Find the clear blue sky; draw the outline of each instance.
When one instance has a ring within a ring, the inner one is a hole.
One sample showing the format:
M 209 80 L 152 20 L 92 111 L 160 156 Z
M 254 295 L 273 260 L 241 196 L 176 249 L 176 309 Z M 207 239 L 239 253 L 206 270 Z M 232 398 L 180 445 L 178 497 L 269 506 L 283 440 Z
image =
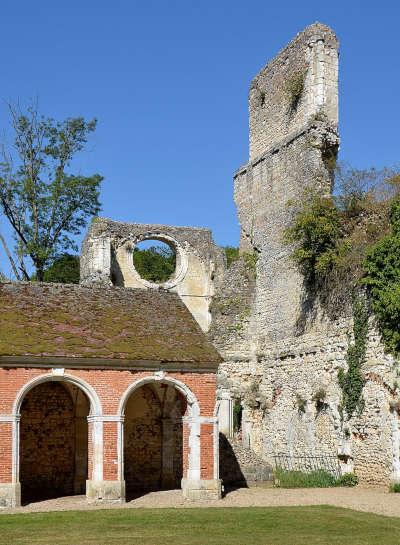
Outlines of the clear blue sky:
M 302 28 L 317 20 L 329 25 L 336 31 L 341 43 L 340 70 L 340 105 L 341 157 L 357 166 L 394 165 L 399 157 L 400 36 L 399 31 L 400 5 L 397 1 L 300 1 L 170 0 L 58 1 L 40 0 L 36 2 L 3 0 L 1 4 L 1 32 L 2 72 L 0 97 L 22 101 L 38 95 L 43 113 L 60 119 L 71 116 L 97 117 L 99 123 L 88 152 L 77 158 L 76 169 L 86 173 L 97 172 L 105 176 L 102 193 L 103 215 L 125 221 L 211 227 L 217 244 L 237 244 L 238 227 L 232 195 L 232 173 L 248 158 L 248 129 L 247 96 L 249 82 L 262 66 Z M 0 130 L 7 127 L 6 109 L 2 104 Z

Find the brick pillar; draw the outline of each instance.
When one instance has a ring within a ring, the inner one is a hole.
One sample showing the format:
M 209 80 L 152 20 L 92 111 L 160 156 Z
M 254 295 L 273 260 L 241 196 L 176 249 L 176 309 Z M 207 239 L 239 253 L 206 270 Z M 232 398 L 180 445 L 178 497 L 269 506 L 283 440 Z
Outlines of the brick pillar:
M 92 441 L 93 451 L 89 458 L 89 468 L 92 468 L 91 479 L 87 481 L 87 490 L 86 495 L 89 500 L 102 501 L 123 501 L 125 498 L 125 483 L 123 479 L 122 459 L 123 445 L 123 417 L 113 416 L 102 416 L 88 417 L 89 425 L 89 429 L 92 428 Z
M 18 477 L 18 464 L 19 416 L 13 415 L 0 415 L 0 458 L 1 462 L 0 467 L 0 508 L 9 507 L 15 507 L 20 505 L 21 501 L 21 494 L 20 485 Z

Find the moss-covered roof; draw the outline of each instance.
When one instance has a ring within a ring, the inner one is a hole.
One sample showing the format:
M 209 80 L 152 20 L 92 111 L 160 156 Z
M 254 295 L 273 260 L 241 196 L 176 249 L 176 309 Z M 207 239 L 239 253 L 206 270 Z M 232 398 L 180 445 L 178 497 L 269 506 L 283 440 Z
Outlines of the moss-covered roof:
M 195 320 L 177 294 L 163 291 L 120 288 L 86 287 L 75 285 L 36 283 L 0 283 L 0 357 L 13 356 L 76 358 L 110 360 L 209 363 L 219 363 L 221 359 L 217 351 L 208 341 Z

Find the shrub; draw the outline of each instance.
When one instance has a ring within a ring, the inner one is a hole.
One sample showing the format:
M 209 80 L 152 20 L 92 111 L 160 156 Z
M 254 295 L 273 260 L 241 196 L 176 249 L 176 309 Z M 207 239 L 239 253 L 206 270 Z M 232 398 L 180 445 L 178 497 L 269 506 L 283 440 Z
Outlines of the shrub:
M 228 246 L 224 246 L 223 249 L 225 253 L 227 265 L 227 268 L 229 268 L 231 264 L 239 259 L 239 249 L 238 247 Z
M 387 350 L 396 356 L 400 356 L 400 330 L 399 326 L 400 320 L 400 199 L 398 198 L 393 201 L 390 212 L 390 217 L 392 228 L 392 234 L 384 237 L 368 251 L 364 262 L 365 276 L 362 281 L 368 287 L 371 298 L 373 311 L 377 318 L 380 334 Z
M 392 483 L 390 487 L 390 492 L 395 493 L 400 493 L 400 483 Z
M 337 479 L 333 475 L 326 471 L 321 469 L 310 472 L 294 471 L 285 470 L 281 468 L 277 468 L 274 473 L 274 483 L 276 487 L 287 488 L 312 488 L 335 487 Z
M 321 469 L 310 472 L 285 470 L 281 468 L 277 468 L 274 473 L 274 486 L 282 488 L 319 488 L 340 486 L 345 487 L 352 487 L 357 485 L 359 480 L 356 474 L 352 473 L 344 473 L 341 477 L 337 478 L 326 470 Z M 395 490 L 400 492 L 400 484 L 398 484 L 399 490 Z
M 307 400 L 302 397 L 301 395 L 297 394 L 296 395 L 296 404 L 300 413 L 305 413 L 307 404 Z
M 352 487 L 356 486 L 358 484 L 359 480 L 356 474 L 352 473 L 344 473 L 337 481 L 337 486 Z
M 294 224 L 285 231 L 285 241 L 290 244 L 293 243 L 297 246 L 293 252 L 292 257 L 307 280 L 313 281 L 318 274 L 323 274 L 331 269 L 337 259 L 337 248 L 342 232 L 339 214 L 335 206 L 332 198 L 318 197 L 314 197 L 307 201 L 296 216 Z

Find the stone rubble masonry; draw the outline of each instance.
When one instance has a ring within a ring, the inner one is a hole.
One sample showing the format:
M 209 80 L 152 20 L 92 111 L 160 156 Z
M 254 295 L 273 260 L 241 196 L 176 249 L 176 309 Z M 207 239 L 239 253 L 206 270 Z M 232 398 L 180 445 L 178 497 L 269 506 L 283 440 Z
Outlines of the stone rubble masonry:
M 400 418 L 394 407 L 397 401 L 395 360 L 384 351 L 371 316 L 366 360 L 362 370 L 366 381 L 363 393 L 365 408 L 360 415 L 355 414 L 347 423 L 340 416 L 341 396 L 337 375 L 340 368 L 347 369 L 346 353 L 352 338 L 352 318 L 346 310 L 340 318 L 330 319 L 316 303 L 314 313 L 306 314 L 307 295 L 302 278 L 290 258 L 291 249 L 283 241 L 284 231 L 292 222 L 297 205 L 311 192 L 329 196 L 332 188 L 332 169 L 338 148 L 338 42 L 332 30 L 316 22 L 296 36 L 252 81 L 249 97 L 250 133 L 250 162 L 235 173 L 234 180 L 234 196 L 241 227 L 240 253 L 254 253 L 258 256 L 255 281 L 245 281 L 243 263 L 234 263 L 218 281 L 212 306 L 213 320 L 209 336 L 224 358 L 218 373 L 218 415 L 227 436 L 232 435 L 232 408 L 234 398 L 241 398 L 243 407 L 242 424 L 243 445 L 253 450 L 269 464 L 274 463 L 274 453 L 310 454 L 321 453 L 336 454 L 343 472 L 355 471 L 363 483 L 382 484 L 400 480 Z M 325 397 L 318 403 L 314 396 L 319 390 Z M 299 399 L 304 401 L 304 409 L 299 408 Z M 249 390 L 253 392 L 251 400 L 247 398 Z

